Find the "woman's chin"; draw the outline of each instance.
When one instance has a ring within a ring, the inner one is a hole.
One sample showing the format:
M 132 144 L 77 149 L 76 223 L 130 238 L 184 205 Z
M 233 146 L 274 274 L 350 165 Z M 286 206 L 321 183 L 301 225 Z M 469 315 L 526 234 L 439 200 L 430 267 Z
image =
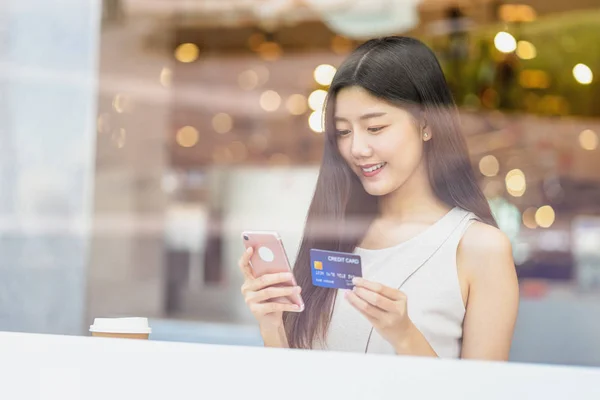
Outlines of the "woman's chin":
M 383 196 L 387 195 L 391 192 L 387 186 L 380 183 L 376 184 L 363 184 L 363 187 L 368 194 L 374 196 Z

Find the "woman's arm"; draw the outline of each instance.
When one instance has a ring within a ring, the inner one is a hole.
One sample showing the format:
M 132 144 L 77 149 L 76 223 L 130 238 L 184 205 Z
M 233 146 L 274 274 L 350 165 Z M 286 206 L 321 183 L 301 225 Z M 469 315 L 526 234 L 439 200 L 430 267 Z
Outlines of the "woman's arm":
M 421 356 L 432 357 L 439 357 L 435 351 L 424 336 L 412 322 L 411 322 L 406 335 L 396 344 L 394 346 L 395 353 L 399 355 Z
M 362 278 L 353 278 L 355 286 L 352 291 L 347 291 L 345 295 L 350 304 L 365 316 L 382 337 L 392 345 L 396 354 L 437 357 L 436 353 L 427 340 L 410 319 L 407 312 L 407 296 L 399 290 L 374 282 L 369 281 Z
M 463 344 L 461 357 L 494 360 L 504 360 L 508 359 L 518 306 L 518 284 L 509 240 L 499 229 L 477 222 L 468 229 L 459 246 L 457 253 L 457 262 L 461 281 L 466 281 L 468 288 L 468 296 L 465 319 L 463 326 Z M 403 292 L 362 278 L 354 278 L 355 289 L 344 294 L 351 305 L 364 315 L 385 340 L 392 344 L 397 354 L 427 356 L 437 357 L 436 353 L 427 340 L 410 319 L 407 312 L 407 297 Z
M 260 326 L 261 337 L 262 336 L 265 347 L 289 348 L 287 337 L 283 324 L 279 325 L 281 326 L 275 327 L 271 326 L 267 327 Z
M 477 221 L 468 229 L 460 243 L 457 253 L 457 262 L 460 275 L 466 277 L 468 284 L 468 297 L 463 328 L 463 341 L 461 358 L 491 360 L 508 360 L 518 310 L 519 294 L 518 284 L 511 245 L 506 235 L 496 228 Z

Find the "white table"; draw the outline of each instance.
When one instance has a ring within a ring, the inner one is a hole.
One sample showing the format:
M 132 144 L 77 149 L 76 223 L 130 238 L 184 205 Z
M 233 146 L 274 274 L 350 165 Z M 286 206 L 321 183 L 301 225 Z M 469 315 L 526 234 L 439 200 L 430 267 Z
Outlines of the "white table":
M 600 369 L 433 359 L 273 349 L 149 341 L 102 339 L 97 338 L 9 333 L 0 333 L 0 399 L 21 400 L 69 400 L 80 399 L 101 400 L 262 399 L 345 399 L 478 399 L 600 399 Z

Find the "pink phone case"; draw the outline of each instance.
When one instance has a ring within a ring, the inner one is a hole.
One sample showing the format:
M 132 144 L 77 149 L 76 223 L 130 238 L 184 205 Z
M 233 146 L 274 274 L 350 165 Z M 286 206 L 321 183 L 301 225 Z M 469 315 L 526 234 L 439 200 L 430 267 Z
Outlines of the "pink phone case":
M 242 233 L 242 238 L 245 248 L 253 247 L 254 251 L 250 261 L 254 276 L 256 278 L 266 274 L 286 272 L 291 272 L 292 270 L 281 239 L 276 232 L 266 231 L 246 231 Z M 274 300 L 278 302 L 298 304 L 301 312 L 304 308 L 304 303 L 300 294 L 292 296 L 278 298 Z M 291 282 L 280 284 L 274 286 L 288 286 L 297 285 L 294 277 Z

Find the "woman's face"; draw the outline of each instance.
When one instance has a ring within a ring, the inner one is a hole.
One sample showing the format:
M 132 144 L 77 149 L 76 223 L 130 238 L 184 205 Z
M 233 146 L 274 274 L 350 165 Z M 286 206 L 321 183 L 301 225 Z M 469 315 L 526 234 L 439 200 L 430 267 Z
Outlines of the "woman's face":
M 366 192 L 375 196 L 383 196 L 394 192 L 404 184 L 421 165 L 423 157 L 423 141 L 431 138 L 431 132 L 425 139 L 419 124 L 408 111 L 390 104 L 375 97 L 361 87 L 351 86 L 340 90 L 337 95 L 334 117 L 339 151 L 344 159 L 360 179 Z

